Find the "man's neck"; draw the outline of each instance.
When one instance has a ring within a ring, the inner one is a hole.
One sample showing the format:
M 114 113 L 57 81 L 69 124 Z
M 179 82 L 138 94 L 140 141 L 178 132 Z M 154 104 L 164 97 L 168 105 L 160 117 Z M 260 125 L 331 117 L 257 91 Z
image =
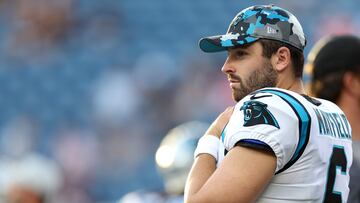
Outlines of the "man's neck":
M 360 107 L 358 102 L 360 102 L 350 95 L 344 94 L 342 94 L 337 104 L 344 112 L 346 116 L 350 123 L 352 130 L 352 134 L 353 140 L 360 140 Z
M 294 78 L 290 80 L 286 79 L 282 80 L 280 79 L 277 84 L 277 87 L 285 89 L 301 94 L 306 94 L 304 86 L 302 81 L 301 78 Z

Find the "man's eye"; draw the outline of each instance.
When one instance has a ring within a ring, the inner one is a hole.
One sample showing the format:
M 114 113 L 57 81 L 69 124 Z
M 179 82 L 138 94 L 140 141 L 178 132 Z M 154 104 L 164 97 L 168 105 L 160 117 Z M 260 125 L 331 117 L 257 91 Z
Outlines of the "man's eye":
M 237 51 L 235 54 L 236 57 L 239 58 L 244 56 L 245 54 L 246 56 L 246 53 L 242 51 Z

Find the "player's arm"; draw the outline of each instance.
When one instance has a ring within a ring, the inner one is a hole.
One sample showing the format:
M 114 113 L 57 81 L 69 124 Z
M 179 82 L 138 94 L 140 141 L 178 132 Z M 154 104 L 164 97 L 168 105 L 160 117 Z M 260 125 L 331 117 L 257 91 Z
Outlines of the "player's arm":
M 229 203 L 234 202 L 253 202 L 258 196 L 267 184 L 274 174 L 276 166 L 276 158 L 273 153 L 261 150 L 257 150 L 240 146 L 235 146 L 227 155 L 221 164 L 219 168 L 216 169 L 216 161 L 214 157 L 208 154 L 200 154 L 196 159 L 190 172 L 185 189 L 185 202 L 190 203 L 194 202 L 199 203 L 225 202 Z M 232 111 L 227 110 L 221 114 L 208 130 L 205 136 L 216 135 L 214 136 L 220 137 L 221 132 L 231 115 Z
M 225 202 L 229 203 L 236 202 L 254 202 L 273 176 L 275 172 L 276 164 L 276 158 L 273 153 L 262 150 L 247 148 L 249 147 L 236 146 L 231 150 L 224 159 L 219 168 L 215 170 L 215 160 L 211 155 L 205 154 L 200 155 L 195 161 L 189 176 L 185 193 L 185 202 L 188 203 L 216 203 Z

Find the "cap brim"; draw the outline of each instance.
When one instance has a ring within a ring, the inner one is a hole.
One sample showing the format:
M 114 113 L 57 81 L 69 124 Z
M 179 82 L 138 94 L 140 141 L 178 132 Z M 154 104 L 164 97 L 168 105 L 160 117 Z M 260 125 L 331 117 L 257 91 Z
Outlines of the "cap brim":
M 205 52 L 218 52 L 227 50 L 228 47 L 225 47 L 221 45 L 221 39 L 223 35 L 219 35 L 217 36 L 213 36 L 202 38 L 200 39 L 199 44 L 200 49 Z
M 256 41 L 258 38 L 247 36 L 239 36 L 235 38 L 234 39 L 234 35 L 228 34 L 223 35 L 211 36 L 209 37 L 201 38 L 199 42 L 199 46 L 202 51 L 207 52 L 217 52 L 224 51 L 228 50 L 228 48 L 241 46 L 252 42 Z

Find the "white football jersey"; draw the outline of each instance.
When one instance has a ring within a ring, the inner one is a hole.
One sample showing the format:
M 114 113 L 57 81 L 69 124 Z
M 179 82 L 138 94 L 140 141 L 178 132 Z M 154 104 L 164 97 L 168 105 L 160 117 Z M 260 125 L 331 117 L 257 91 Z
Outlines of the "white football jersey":
M 313 99 L 290 91 L 277 88 L 263 88 L 247 96 L 237 103 L 233 113 L 221 136 L 218 166 L 221 162 L 227 151 L 231 150 L 237 143 L 244 146 L 267 148 L 272 150 L 278 159 L 275 173 L 271 181 L 257 201 L 269 203 L 309 202 L 346 203 L 349 192 L 349 172 L 352 162 L 351 128 L 343 112 L 334 104 L 328 101 L 320 99 Z

